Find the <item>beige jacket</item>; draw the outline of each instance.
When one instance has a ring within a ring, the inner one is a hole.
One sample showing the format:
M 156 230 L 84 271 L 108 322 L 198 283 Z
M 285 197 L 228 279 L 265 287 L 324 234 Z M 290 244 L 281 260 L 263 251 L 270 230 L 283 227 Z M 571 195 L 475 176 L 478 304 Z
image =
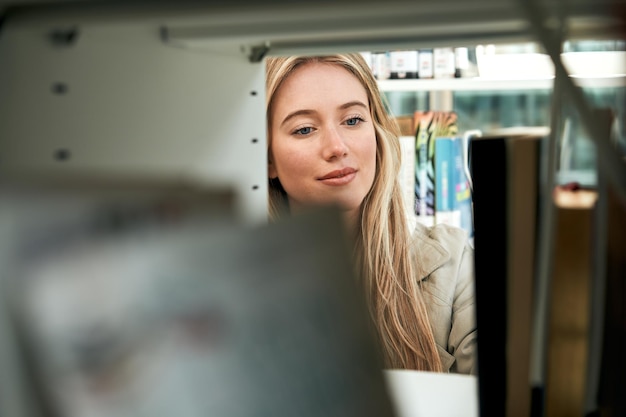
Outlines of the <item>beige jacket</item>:
M 467 234 L 464 230 L 441 224 L 429 228 L 418 223 L 415 228 L 413 250 L 419 278 L 422 282 L 430 319 L 444 369 L 452 373 L 477 374 L 477 363 L 474 273 L 474 252 L 468 241 Z

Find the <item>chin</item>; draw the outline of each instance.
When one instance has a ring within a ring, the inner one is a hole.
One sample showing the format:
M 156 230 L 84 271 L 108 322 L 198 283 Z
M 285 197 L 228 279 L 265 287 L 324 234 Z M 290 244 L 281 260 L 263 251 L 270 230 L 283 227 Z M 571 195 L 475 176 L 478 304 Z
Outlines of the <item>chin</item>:
M 361 205 L 360 202 L 356 202 L 352 201 L 348 202 L 337 201 L 330 204 L 337 206 L 341 211 L 348 212 L 353 212 L 360 209 Z
M 349 212 L 354 212 L 360 209 L 362 200 L 348 199 L 333 199 L 333 200 L 310 202 L 304 205 L 301 204 L 296 206 L 292 204 L 292 210 L 298 211 L 309 208 L 324 207 L 332 207 L 336 208 L 342 212 L 348 213 Z

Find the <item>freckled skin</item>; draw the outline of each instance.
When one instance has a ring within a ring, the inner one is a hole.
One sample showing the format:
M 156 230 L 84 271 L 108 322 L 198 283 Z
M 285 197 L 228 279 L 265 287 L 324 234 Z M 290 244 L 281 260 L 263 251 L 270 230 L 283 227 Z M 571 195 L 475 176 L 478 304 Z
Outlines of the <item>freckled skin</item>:
M 335 65 L 316 63 L 310 63 L 297 68 L 283 83 L 275 95 L 272 110 L 269 165 L 268 174 L 270 178 L 278 177 L 289 198 L 290 207 L 296 211 L 310 205 L 337 204 L 343 208 L 351 218 L 355 215 L 373 183 L 376 165 L 376 137 L 374 125 L 371 118 L 367 94 L 364 88 L 354 76 L 345 69 Z M 325 180 L 320 179 L 342 169 L 343 176 Z

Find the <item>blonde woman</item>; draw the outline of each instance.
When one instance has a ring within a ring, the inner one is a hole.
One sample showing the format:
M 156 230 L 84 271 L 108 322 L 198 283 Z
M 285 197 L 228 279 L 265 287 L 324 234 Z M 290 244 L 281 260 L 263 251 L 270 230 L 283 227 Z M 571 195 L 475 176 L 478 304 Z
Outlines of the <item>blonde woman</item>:
M 376 81 L 360 53 L 312 57 L 272 57 L 267 59 L 267 80 L 268 167 L 270 218 L 275 219 L 314 205 L 335 204 L 343 210 L 347 226 L 355 238 L 355 257 L 387 368 L 471 374 L 477 373 L 473 251 L 463 230 L 443 225 L 428 228 L 418 224 L 414 230 L 409 230 L 398 178 L 401 157 L 398 126 L 385 109 Z

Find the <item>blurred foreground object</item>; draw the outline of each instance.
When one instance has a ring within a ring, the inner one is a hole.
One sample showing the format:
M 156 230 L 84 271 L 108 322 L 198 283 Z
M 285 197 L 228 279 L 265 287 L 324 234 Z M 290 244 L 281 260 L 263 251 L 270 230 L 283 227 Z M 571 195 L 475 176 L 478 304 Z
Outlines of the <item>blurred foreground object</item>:
M 385 377 L 389 387 L 391 396 L 397 411 L 397 417 L 479 417 L 478 390 L 478 377 L 474 375 L 437 373 L 402 369 L 384 370 Z
M 364 303 L 353 273 L 339 212 L 329 207 L 270 225 L 244 227 L 230 214 L 228 192 L 213 190 L 165 193 L 156 186 L 142 194 L 141 187 L 125 193 L 114 187 L 3 187 L 0 208 L 0 225 L 7 269 L 1 277 L 3 302 L 23 365 L 24 393 L 35 406 L 32 416 L 51 415 L 64 417 L 145 416 L 394 416 Z

